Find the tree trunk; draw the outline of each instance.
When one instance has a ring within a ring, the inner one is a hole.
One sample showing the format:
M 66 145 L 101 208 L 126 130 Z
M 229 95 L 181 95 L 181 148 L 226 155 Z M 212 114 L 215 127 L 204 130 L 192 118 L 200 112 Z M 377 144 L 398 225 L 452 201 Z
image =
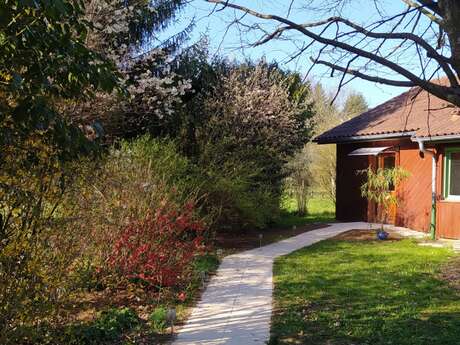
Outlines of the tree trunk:
M 452 58 L 452 65 L 456 72 L 457 76 L 460 76 L 460 1 L 456 0 L 439 0 L 438 4 L 440 11 L 443 15 L 444 28 L 448 36 L 449 41 L 451 46 Z

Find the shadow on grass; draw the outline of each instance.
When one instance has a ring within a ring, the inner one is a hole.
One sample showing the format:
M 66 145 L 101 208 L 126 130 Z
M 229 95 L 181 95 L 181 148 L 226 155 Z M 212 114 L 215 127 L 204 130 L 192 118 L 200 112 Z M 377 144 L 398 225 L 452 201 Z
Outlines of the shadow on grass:
M 410 241 L 406 241 L 386 243 L 379 242 L 355 243 L 341 241 L 325 241 L 278 260 L 275 265 L 275 296 L 277 310 L 273 316 L 271 344 L 288 344 L 349 345 L 353 344 L 366 345 L 422 345 L 435 344 L 452 345 L 460 343 L 460 296 L 436 276 L 440 266 L 450 258 L 451 252 L 446 249 L 429 249 L 420 247 Z

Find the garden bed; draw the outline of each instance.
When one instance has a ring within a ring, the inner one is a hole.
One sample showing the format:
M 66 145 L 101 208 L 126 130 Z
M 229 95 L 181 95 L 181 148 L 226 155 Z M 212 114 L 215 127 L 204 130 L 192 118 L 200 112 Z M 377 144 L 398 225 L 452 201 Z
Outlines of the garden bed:
M 216 235 L 215 244 L 216 248 L 222 249 L 225 254 L 229 254 L 252 249 L 257 248 L 261 245 L 263 246 L 298 235 L 302 233 L 326 227 L 326 224 L 308 224 L 300 226 L 295 226 L 288 228 L 282 227 L 278 227 L 261 230 L 254 230 L 221 232 Z M 263 238 L 259 238 L 261 234 Z
M 359 241 L 377 241 L 376 234 L 376 230 L 373 229 L 369 230 L 362 230 L 352 230 L 344 232 L 332 238 L 336 240 Z M 405 238 L 395 231 L 391 230 L 386 230 L 389 235 L 387 241 L 399 241 Z
M 221 231 L 216 234 L 215 243 L 216 248 L 223 250 L 223 255 L 257 248 L 261 245 L 263 246 L 298 235 L 305 232 L 322 228 L 328 226 L 327 223 L 335 221 L 334 206 L 329 200 L 314 198 L 310 199 L 308 205 L 308 214 L 301 216 L 296 213 L 295 200 L 287 197 L 283 200 L 280 217 L 273 226 L 266 229 L 252 229 L 241 231 Z
M 196 304 L 205 288 L 210 276 L 214 274 L 218 266 L 218 259 L 213 255 L 206 255 L 197 259 L 194 263 L 194 274 L 187 284 L 187 293 L 182 301 L 173 291 L 166 289 L 159 291 L 143 288 L 135 284 L 128 285 L 122 288 L 112 287 L 101 290 L 93 290 L 76 294 L 63 306 L 57 319 L 41 322 L 40 327 L 24 328 L 21 332 L 21 344 L 39 344 L 56 345 L 60 344 L 83 345 L 107 345 L 128 344 L 132 345 L 157 344 L 169 344 L 173 338 L 169 324 L 165 322 L 164 314 L 168 308 L 175 307 L 177 318 L 174 324 L 175 327 L 180 327 L 188 317 L 192 307 Z M 23 340 L 29 338 L 30 342 Z M 201 272 L 205 273 L 204 277 Z

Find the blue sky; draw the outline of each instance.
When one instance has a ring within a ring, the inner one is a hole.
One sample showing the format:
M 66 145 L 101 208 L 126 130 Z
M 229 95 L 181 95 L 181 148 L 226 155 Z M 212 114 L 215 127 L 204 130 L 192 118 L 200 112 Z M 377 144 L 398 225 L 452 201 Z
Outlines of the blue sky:
M 184 24 L 195 18 L 196 26 L 192 35 L 192 42 L 197 40 L 204 35 L 208 36 L 210 47 L 210 52 L 238 60 L 246 58 L 259 59 L 263 57 L 270 61 L 277 61 L 282 67 L 305 73 L 312 66 L 309 60 L 310 54 L 303 55 L 294 61 L 288 62 L 289 57 L 295 51 L 297 46 L 303 42 L 307 42 L 303 36 L 292 36 L 294 40 L 279 40 L 257 47 L 250 47 L 249 43 L 256 41 L 260 36 L 254 34 L 253 30 L 244 33 L 234 25 L 228 28 L 230 22 L 241 13 L 228 9 L 221 11 L 213 11 L 214 5 L 207 3 L 203 0 L 193 0 L 180 16 L 180 23 Z M 404 88 L 386 86 L 356 79 L 345 88 L 345 93 L 354 90 L 362 93 L 371 107 L 375 106 L 405 91 Z M 370 4 L 370 0 L 353 0 L 344 13 L 347 18 L 364 25 L 376 19 L 378 14 Z M 230 0 L 236 3 L 267 13 L 285 15 L 289 6 L 290 0 Z M 289 18 L 299 22 L 304 22 L 326 18 L 334 14 L 325 12 L 321 13 L 298 8 L 301 3 L 305 3 L 310 0 L 298 0 L 294 6 Z M 340 74 L 332 78 L 329 71 L 321 67 L 315 67 L 308 77 L 314 82 L 319 82 L 332 92 L 336 89 L 340 78 Z M 381 7 L 386 10 L 387 14 L 396 13 L 402 8 L 402 1 L 388 0 L 380 0 Z M 266 22 L 246 16 L 243 21 L 250 25 L 265 25 L 264 28 L 268 30 L 273 27 L 273 22 Z M 410 55 L 406 61 L 410 61 Z

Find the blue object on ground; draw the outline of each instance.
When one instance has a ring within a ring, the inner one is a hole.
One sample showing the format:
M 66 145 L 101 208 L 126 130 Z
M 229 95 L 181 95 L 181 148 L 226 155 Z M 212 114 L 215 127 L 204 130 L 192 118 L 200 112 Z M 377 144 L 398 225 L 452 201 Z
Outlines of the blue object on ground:
M 378 239 L 383 240 L 384 240 L 388 239 L 389 233 L 382 230 L 379 230 L 377 234 Z

